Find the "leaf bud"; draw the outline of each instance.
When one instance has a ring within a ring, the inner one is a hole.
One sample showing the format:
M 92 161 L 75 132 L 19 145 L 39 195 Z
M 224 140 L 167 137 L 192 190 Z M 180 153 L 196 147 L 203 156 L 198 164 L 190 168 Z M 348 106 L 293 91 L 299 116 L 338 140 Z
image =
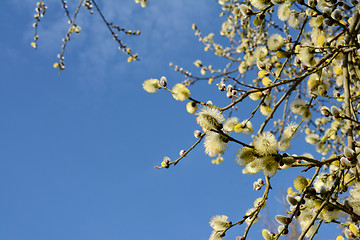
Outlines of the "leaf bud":
M 331 114 L 335 117 L 333 118 L 339 118 L 340 113 L 340 109 L 335 106 L 332 106 L 330 112 L 331 110 Z
M 259 184 L 264 185 L 264 182 L 260 177 L 257 181 Z
M 222 83 L 218 84 L 218 89 L 221 91 L 225 91 L 226 89 L 226 85 Z
M 194 136 L 195 138 L 199 138 L 200 137 L 202 133 L 198 130 L 195 130 L 194 132 Z
M 355 151 L 350 148 L 346 146 L 345 145 L 344 152 L 345 157 L 348 157 L 346 158 L 351 159 L 353 156 L 354 158 L 355 152 Z
M 167 85 L 167 80 L 165 76 L 162 76 L 160 79 L 160 85 L 164 87 L 168 86 Z
M 324 7 L 323 11 L 323 15 L 325 15 L 324 18 L 326 15 L 329 16 L 331 15 L 332 9 L 330 7 Z
M 298 202 L 295 197 L 294 197 L 291 195 L 287 195 L 286 199 L 289 204 L 293 206 L 295 206 L 299 203 Z
M 276 214 L 275 219 L 279 224 L 286 225 L 290 223 L 290 218 L 287 217 L 282 215 L 277 215 Z
M 227 92 L 226 95 L 228 98 L 232 98 L 233 97 L 231 92 Z
M 232 85 L 228 85 L 227 87 L 227 91 L 231 91 L 230 92 L 233 90 L 233 86 Z
M 339 21 L 340 20 L 342 19 L 342 14 L 340 9 L 336 9 L 331 13 L 331 17 Z
M 351 164 L 351 163 L 346 157 L 342 157 L 340 160 L 340 162 L 341 166 L 345 168 L 350 166 Z
M 180 150 L 179 154 L 182 158 L 185 154 L 187 152 L 184 150 Z
M 161 166 L 165 168 L 169 168 L 170 160 L 170 158 L 166 156 L 165 156 L 161 164 Z
M 329 108 L 325 106 L 322 106 L 320 110 L 322 115 L 323 115 L 327 117 L 331 115 L 332 115 Z
M 287 165 L 291 165 L 295 162 L 295 158 L 291 156 L 286 156 L 288 157 L 283 157 L 282 159 L 283 163 Z

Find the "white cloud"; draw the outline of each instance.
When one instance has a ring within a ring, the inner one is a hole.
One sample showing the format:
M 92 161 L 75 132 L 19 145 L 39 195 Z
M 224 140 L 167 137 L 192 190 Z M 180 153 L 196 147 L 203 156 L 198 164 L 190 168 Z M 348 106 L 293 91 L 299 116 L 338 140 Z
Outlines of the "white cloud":
M 140 36 L 126 36 L 119 32 L 120 39 L 135 52 L 139 53 L 141 59 L 154 59 L 154 56 L 163 56 L 175 48 L 184 48 L 195 40 L 191 26 L 194 21 L 201 21 L 200 25 L 205 24 L 214 7 L 209 0 L 189 1 L 177 1 L 151 0 L 148 7 L 144 9 L 133 1 L 108 0 L 103 2 L 97 2 L 108 21 L 125 28 L 135 30 L 140 29 L 142 33 Z M 117 72 L 126 71 L 128 65 L 126 61 L 127 57 L 123 52 L 119 52 L 117 43 L 113 41 L 111 35 L 94 8 L 95 14 L 91 15 L 82 7 L 76 21 L 82 28 L 82 32 L 78 35 L 74 35 L 68 44 L 65 55 L 65 61 L 67 69 L 76 67 L 83 73 L 78 79 L 82 82 L 89 81 L 94 85 L 105 85 L 106 81 L 103 76 L 108 72 Z M 62 41 L 69 27 L 61 5 L 50 2 L 48 12 L 39 28 L 39 52 L 56 61 L 56 54 L 60 53 Z M 33 36 L 33 29 L 29 28 L 24 34 L 26 42 L 30 42 Z M 77 6 L 69 1 L 69 10 L 72 14 Z M 13 4 L 20 4 L 21 0 L 16 0 Z

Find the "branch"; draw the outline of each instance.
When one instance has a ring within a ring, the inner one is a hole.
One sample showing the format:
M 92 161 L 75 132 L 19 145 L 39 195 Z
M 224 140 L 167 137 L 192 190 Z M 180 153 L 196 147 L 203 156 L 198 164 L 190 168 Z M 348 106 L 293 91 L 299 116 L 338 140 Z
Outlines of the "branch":
M 168 168 L 171 164 L 175 165 L 183 158 L 193 149 L 199 144 L 206 134 L 204 133 L 202 133 L 198 140 L 181 156 L 177 159 L 175 161 L 169 162 L 167 166 L 156 166 L 153 168 L 159 169 L 164 168 Z

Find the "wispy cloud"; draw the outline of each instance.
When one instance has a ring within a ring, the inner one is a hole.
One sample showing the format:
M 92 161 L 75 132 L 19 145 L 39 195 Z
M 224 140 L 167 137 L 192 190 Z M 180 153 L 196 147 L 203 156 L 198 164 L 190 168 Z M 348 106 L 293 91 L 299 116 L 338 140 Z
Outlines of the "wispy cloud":
M 142 33 L 140 36 L 126 36 L 119 34 L 121 39 L 135 52 L 139 52 L 140 58 L 156 60 L 155 56 L 169 57 L 166 53 L 174 50 L 174 48 L 183 48 L 195 39 L 190 25 L 195 21 L 201 25 L 205 25 L 210 12 L 215 8 L 209 1 L 160 1 L 154 0 L 150 1 L 148 7 L 144 9 L 133 1 L 126 1 L 108 0 L 103 2 L 98 3 L 109 22 L 113 22 L 125 28 L 135 30 L 140 29 Z M 92 15 L 88 14 L 85 9 L 81 9 L 77 22 L 83 29 L 79 35 L 73 36 L 71 42 L 68 44 L 65 56 L 66 63 L 70 65 L 69 68 L 77 67 L 83 74 L 79 77 L 80 81 L 90 81 L 95 85 L 102 85 L 106 84 L 104 77 L 105 73 L 126 71 L 127 67 L 126 58 L 128 57 L 123 53 L 119 53 L 116 45 L 101 19 L 96 13 Z M 48 55 L 56 60 L 56 54 L 60 52 L 62 43 L 61 40 L 67 31 L 69 26 L 61 8 L 61 4 L 50 3 L 46 18 L 41 24 L 39 28 L 40 44 L 39 50 L 41 54 Z M 24 34 L 24 38 L 28 41 L 32 38 L 32 31 L 34 30 L 29 28 Z M 69 0 L 70 10 L 73 14 L 75 5 L 70 7 L 71 3 Z M 13 4 L 20 4 L 21 0 L 16 0 Z

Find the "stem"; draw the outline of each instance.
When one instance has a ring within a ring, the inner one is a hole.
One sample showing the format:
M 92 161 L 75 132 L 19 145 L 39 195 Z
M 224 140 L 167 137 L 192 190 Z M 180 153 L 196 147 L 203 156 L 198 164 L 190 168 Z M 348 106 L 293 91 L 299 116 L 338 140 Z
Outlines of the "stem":
M 265 204 L 268 197 L 269 190 L 271 189 L 270 180 L 269 182 L 270 178 L 267 176 L 265 176 L 266 184 L 266 188 L 263 195 L 262 199 L 258 207 L 255 211 L 256 212 L 252 215 L 252 219 L 248 226 L 246 228 L 244 232 L 243 239 L 245 240 L 249 231 L 251 227 L 254 223 L 257 217 L 257 216 L 261 210 L 262 209 L 262 205 Z
M 202 134 L 196 142 L 185 152 L 182 156 L 175 160 L 169 163 L 169 165 L 167 167 L 173 164 L 174 165 L 175 165 L 183 158 L 193 149 L 199 144 L 206 134 L 204 133 L 202 133 Z M 155 166 L 155 168 L 159 169 L 164 168 L 166 167 L 160 166 Z
M 299 237 L 298 240 L 302 240 L 310 229 L 311 227 L 314 223 L 321 212 L 329 201 L 331 196 L 336 188 L 340 182 L 340 180 L 342 176 L 343 172 L 341 171 L 339 171 L 339 173 L 334 183 L 334 184 L 330 190 L 327 194 L 326 198 L 320 206 L 316 213 L 311 220 L 307 227 L 302 233 Z

